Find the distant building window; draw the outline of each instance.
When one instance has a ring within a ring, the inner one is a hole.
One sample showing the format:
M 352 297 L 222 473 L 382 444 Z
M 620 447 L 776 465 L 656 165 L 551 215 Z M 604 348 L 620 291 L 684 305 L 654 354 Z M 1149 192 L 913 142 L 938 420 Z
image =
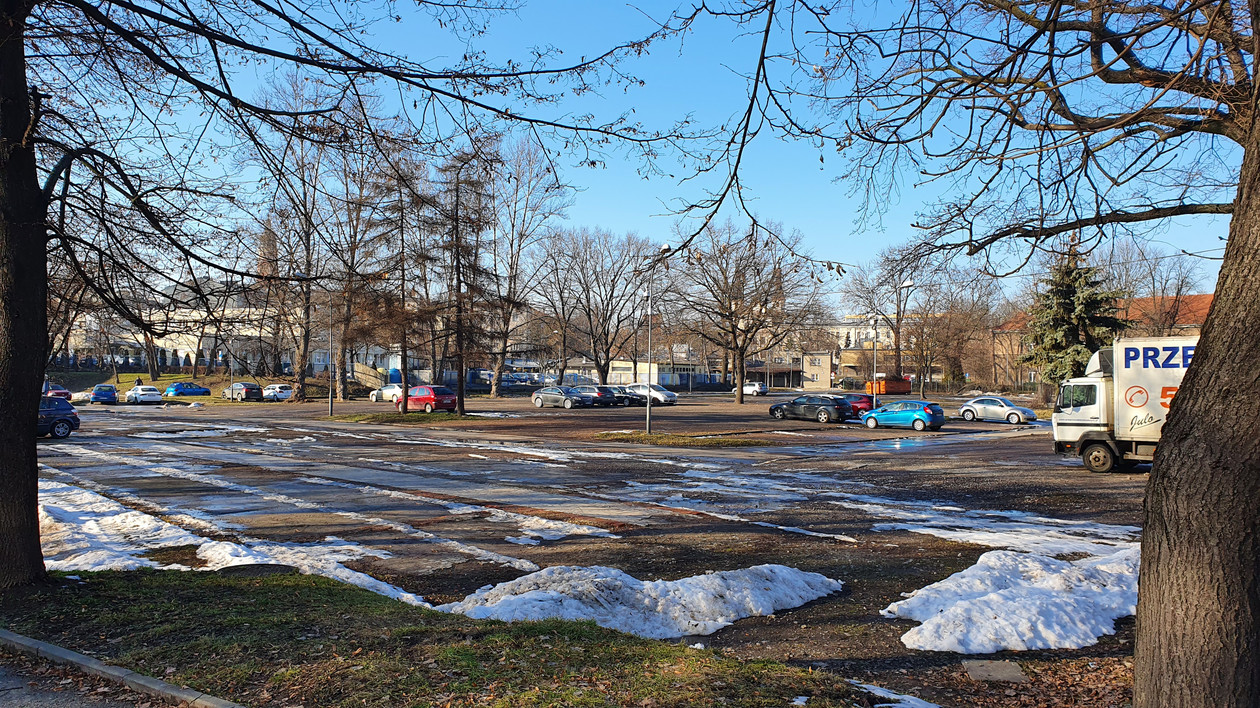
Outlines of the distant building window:
M 817 357 L 812 357 L 810 360 L 810 366 L 815 366 L 813 367 L 821 366 L 821 359 Z
M 774 357 L 773 359 L 773 363 L 780 364 L 784 363 L 784 358 L 782 357 Z

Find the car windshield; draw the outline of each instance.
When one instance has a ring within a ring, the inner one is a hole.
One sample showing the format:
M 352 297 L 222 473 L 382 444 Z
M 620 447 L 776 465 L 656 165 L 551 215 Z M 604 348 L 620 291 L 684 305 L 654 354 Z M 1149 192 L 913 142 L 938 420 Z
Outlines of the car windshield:
M 666 392 L 668 391 L 662 386 L 658 384 L 651 384 L 651 389 L 655 391 Z
M 574 388 L 562 388 L 560 389 L 563 393 L 573 395 L 581 395 L 582 392 Z
M 114 387 L 105 385 L 99 385 L 93 388 L 93 392 L 109 393 L 114 391 Z
M 158 392 L 156 388 L 151 386 L 142 386 L 137 389 L 143 393 L 154 393 Z
M 996 398 L 995 400 L 1001 404 L 1006 407 L 1016 407 L 1010 400 L 1003 398 Z
M 433 391 L 435 395 L 455 395 L 454 391 L 448 388 L 442 387 L 434 387 Z
M 240 385 L 246 389 L 256 389 L 261 388 L 257 384 L 249 383 L 245 383 Z

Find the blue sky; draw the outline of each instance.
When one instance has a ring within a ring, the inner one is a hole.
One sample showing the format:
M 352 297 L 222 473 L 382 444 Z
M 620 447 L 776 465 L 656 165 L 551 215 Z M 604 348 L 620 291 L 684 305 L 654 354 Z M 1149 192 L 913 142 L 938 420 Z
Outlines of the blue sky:
M 936 194 L 935 187 L 916 189 L 904 184 L 880 222 L 859 231 L 853 220 L 862 205 L 849 196 L 851 185 L 844 180 L 845 163 L 832 151 L 781 140 L 767 132 L 758 138 L 744 164 L 744 177 L 761 218 L 781 222 L 786 230 L 798 229 L 815 257 L 855 264 L 872 258 L 881 248 L 906 241 L 915 235 L 913 224 L 921 205 Z M 747 85 L 737 73 L 752 71 L 759 37 L 740 34 L 730 23 L 708 19 L 685 38 L 655 44 L 648 55 L 626 62 L 625 69 L 647 83 L 625 93 L 619 88 L 564 104 L 560 110 L 577 114 L 587 110 L 605 115 L 632 108 L 647 127 L 661 127 L 689 113 L 701 123 L 725 122 L 744 107 Z M 645 1 L 639 7 L 601 0 L 547 0 L 527 3 L 520 12 L 496 17 L 476 46 L 489 52 L 491 59 L 521 56 L 529 47 L 553 45 L 564 49 L 566 60 L 597 54 L 613 44 L 645 35 L 654 27 L 647 14 L 665 18 L 677 5 Z M 698 200 L 712 183 L 677 181 L 686 171 L 680 167 L 673 177 L 641 178 L 636 162 L 612 152 L 603 168 L 568 168 L 564 176 L 579 189 L 569 215 L 572 224 L 635 232 L 659 240 L 668 240 L 678 218 L 670 211 L 682 201 Z M 413 23 L 378 25 L 383 45 L 438 65 L 456 59 L 463 49 L 429 23 L 420 34 Z M 1198 252 L 1223 247 L 1229 219 L 1202 217 L 1172 222 L 1153 236 L 1163 247 Z M 1214 286 L 1217 262 L 1205 260 L 1205 290 Z

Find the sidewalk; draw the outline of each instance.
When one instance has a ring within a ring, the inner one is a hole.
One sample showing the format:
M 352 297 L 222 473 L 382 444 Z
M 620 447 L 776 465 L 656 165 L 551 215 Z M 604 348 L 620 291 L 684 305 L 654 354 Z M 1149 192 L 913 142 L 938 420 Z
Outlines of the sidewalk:
M 152 697 L 136 693 L 100 678 L 78 672 L 68 667 L 60 667 L 31 657 L 0 651 L 0 704 L 8 708 L 163 708 L 172 704 L 161 702 Z

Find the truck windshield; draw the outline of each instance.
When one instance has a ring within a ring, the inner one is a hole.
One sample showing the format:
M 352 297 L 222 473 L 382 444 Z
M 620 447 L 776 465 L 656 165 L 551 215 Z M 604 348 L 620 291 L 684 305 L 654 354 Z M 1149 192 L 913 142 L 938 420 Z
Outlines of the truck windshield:
M 1097 386 L 1090 384 L 1085 385 L 1066 385 L 1061 388 L 1059 406 L 1061 408 L 1076 408 L 1095 405 L 1097 401 Z

